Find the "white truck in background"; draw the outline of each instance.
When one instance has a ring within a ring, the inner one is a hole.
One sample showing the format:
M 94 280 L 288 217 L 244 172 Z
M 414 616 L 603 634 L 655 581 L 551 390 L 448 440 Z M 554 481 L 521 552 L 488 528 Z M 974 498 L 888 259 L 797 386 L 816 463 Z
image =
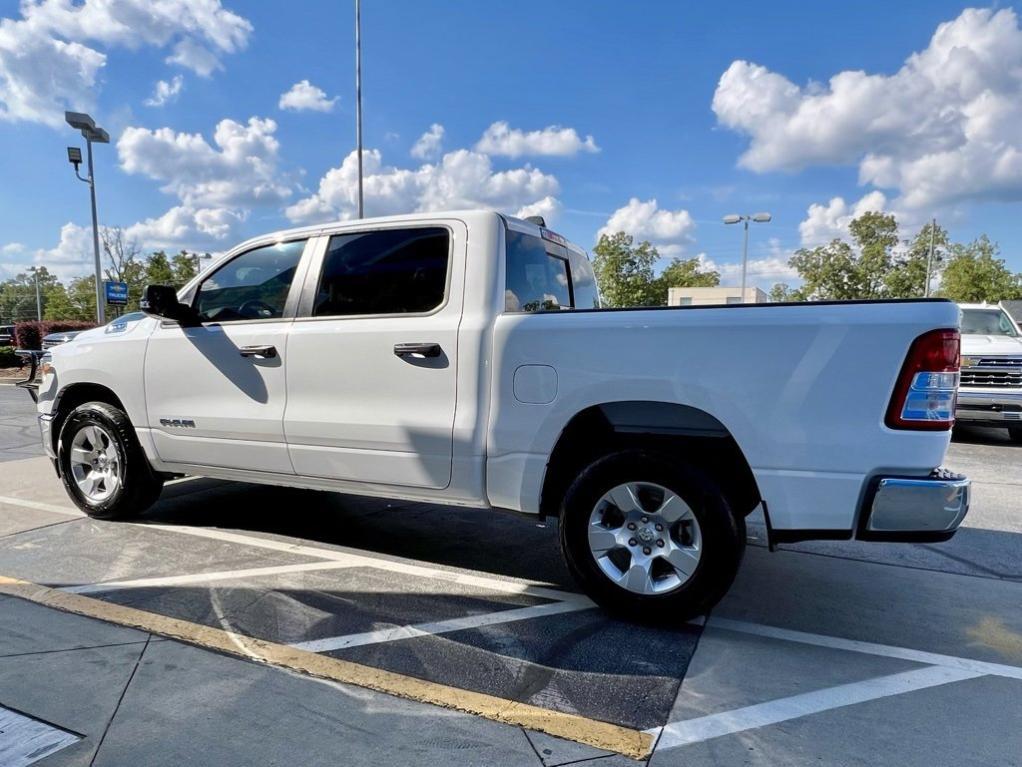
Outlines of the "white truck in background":
M 558 519 L 562 552 L 583 589 L 602 605 L 643 620 L 683 620 L 707 611 L 729 589 L 743 555 L 746 515 L 762 507 L 772 543 L 808 538 L 942 541 L 952 536 L 968 509 L 969 481 L 939 469 L 949 442 L 959 370 L 959 309 L 944 300 L 601 310 L 594 275 L 585 252 L 538 223 L 480 210 L 371 219 L 284 231 L 251 240 L 229 252 L 179 292 L 158 285 L 146 288 L 144 319 L 82 333 L 44 356 L 35 385 L 43 443 L 74 502 L 94 518 L 111 519 L 137 515 L 158 498 L 165 476 L 186 474 L 516 512 Z
M 1016 443 L 1022 443 L 1022 330 L 1002 306 L 987 304 L 962 304 L 962 365 L 960 387 L 956 411 L 956 420 L 978 426 L 1007 428 L 1010 439 Z

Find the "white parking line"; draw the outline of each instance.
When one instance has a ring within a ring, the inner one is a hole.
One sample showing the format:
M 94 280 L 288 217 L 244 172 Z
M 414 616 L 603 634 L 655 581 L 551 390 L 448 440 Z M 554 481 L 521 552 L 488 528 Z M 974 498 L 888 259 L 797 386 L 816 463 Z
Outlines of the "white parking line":
M 270 539 L 217 529 L 164 525 L 142 525 L 148 528 L 281 551 L 312 557 L 324 558 L 348 563 L 352 566 L 369 567 L 407 575 L 437 579 L 487 590 L 513 594 L 520 594 L 559 601 L 564 601 L 591 606 L 592 602 L 581 594 L 553 589 L 539 584 L 438 568 L 419 562 L 406 562 L 337 550 L 286 543 Z
M 155 577 L 127 580 L 102 582 L 98 583 L 65 587 L 58 589 L 69 593 L 86 594 L 100 593 L 125 589 L 151 588 L 192 584 L 201 584 L 233 579 L 250 578 L 272 575 L 348 568 L 352 566 L 349 562 L 327 561 L 276 566 L 175 576 Z
M 655 737 L 658 731 L 662 733 L 656 747 L 657 751 L 674 748 L 847 706 L 982 676 L 981 672 L 942 666 L 927 667 L 774 700 L 733 710 L 677 722 L 647 731 Z
M 68 516 L 81 517 L 86 516 L 81 510 L 51 504 L 23 499 L 15 497 L 0 496 L 0 504 L 12 505 L 35 510 L 39 510 Z
M 771 638 L 861 653 L 901 659 L 926 664 L 954 668 L 982 675 L 991 675 L 1018 679 L 1022 679 L 1022 667 L 1008 665 L 899 647 L 792 630 L 735 620 L 711 617 L 708 622 L 709 627 L 746 633 Z
M 539 598 L 572 603 L 589 607 L 594 604 L 584 595 L 551 588 L 544 585 L 511 578 L 500 578 L 437 568 L 424 563 L 399 561 L 344 551 L 286 542 L 213 528 L 202 528 L 172 525 L 135 523 L 140 527 L 205 538 L 343 563 L 347 566 L 361 566 L 421 577 L 438 579 L 497 592 L 527 595 Z M 14 497 L 0 496 L 0 503 L 75 516 L 85 516 L 80 511 Z
M 318 653 L 353 647 L 394 641 L 408 638 L 454 632 L 460 630 L 476 628 L 583 610 L 592 606 L 577 602 L 555 602 L 551 603 L 432 622 L 401 626 L 361 633 L 331 637 L 292 644 L 296 648 Z

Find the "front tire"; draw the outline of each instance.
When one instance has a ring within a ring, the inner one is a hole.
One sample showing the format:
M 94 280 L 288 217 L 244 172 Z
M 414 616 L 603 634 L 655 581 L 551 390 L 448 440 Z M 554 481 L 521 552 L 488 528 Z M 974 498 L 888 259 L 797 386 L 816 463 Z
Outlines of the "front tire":
M 157 501 L 164 481 L 153 472 L 126 414 L 114 406 L 101 402 L 90 402 L 79 406 L 68 415 L 61 429 L 58 450 L 61 477 L 66 490 L 76 505 L 90 517 L 106 520 L 122 519 L 137 515 Z
M 634 620 L 653 623 L 679 623 L 707 613 L 726 593 L 736 575 L 745 547 L 745 519 L 736 518 L 717 484 L 695 466 L 683 464 L 683 459 L 652 452 L 632 450 L 607 455 L 587 467 L 569 488 L 564 498 L 560 521 L 560 544 L 568 567 L 585 592 L 601 606 Z

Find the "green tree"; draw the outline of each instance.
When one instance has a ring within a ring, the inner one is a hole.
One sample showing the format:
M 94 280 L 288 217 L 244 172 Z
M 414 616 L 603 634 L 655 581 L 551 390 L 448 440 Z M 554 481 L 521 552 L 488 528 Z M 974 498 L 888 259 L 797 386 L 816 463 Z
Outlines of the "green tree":
M 59 319 L 95 320 L 96 314 L 95 275 L 90 275 L 73 279 L 68 285 L 66 291 L 69 314 Z
M 63 284 L 58 283 L 47 291 L 47 299 L 44 311 L 44 320 L 70 320 L 83 319 L 77 315 L 77 311 L 71 302 L 68 296 L 67 290 Z
M 924 296 L 927 268 L 930 251 L 930 236 L 933 229 L 933 255 L 931 267 L 931 281 L 940 274 L 946 261 L 950 246 L 948 232 L 938 225 L 934 228 L 933 222 L 926 224 L 911 241 L 906 242 L 905 251 L 895 257 L 891 268 L 884 279 L 885 291 L 890 298 L 914 298 Z
M 884 281 L 893 264 L 893 250 L 899 243 L 897 222 L 893 215 L 876 212 L 867 212 L 850 222 L 849 228 L 858 256 L 855 262 L 853 281 L 857 286 L 861 298 L 881 298 L 885 296 Z
M 45 316 L 49 292 L 59 283 L 56 276 L 49 272 L 45 266 L 30 267 L 30 269 L 0 283 L 0 318 L 4 322 L 37 319 L 36 280 L 38 275 L 40 301 Z
M 176 287 L 182 286 L 192 279 L 197 273 L 196 255 L 183 250 L 173 257 L 171 263 L 174 277 L 172 282 L 170 283 Z
M 888 293 L 886 280 L 895 263 L 895 249 L 899 242 L 897 224 L 893 215 L 876 212 L 867 212 L 852 221 L 849 226 L 852 243 L 836 238 L 826 245 L 798 249 L 788 263 L 797 270 L 804 283 L 795 295 L 796 300 L 844 300 L 885 298 Z
M 604 305 L 611 307 L 648 306 L 666 305 L 666 293 L 654 272 L 654 267 L 660 257 L 657 249 L 646 240 L 634 246 L 633 237 L 623 232 L 618 232 L 612 235 L 602 235 L 593 251 L 594 257 L 593 263 Z
M 663 293 L 666 297 L 669 287 L 714 287 L 720 284 L 720 274 L 716 270 L 703 269 L 698 258 L 683 259 L 675 258 L 663 271 L 659 279 Z
M 1022 298 L 1022 274 L 1013 273 L 1007 268 L 1003 259 L 999 258 L 999 247 L 984 235 L 970 243 L 952 245 L 950 257 L 944 270 L 939 294 L 958 302 L 995 302 Z
M 769 292 L 769 300 L 774 303 L 787 302 L 802 300 L 798 291 L 791 288 L 787 283 L 775 283 Z
M 153 253 L 149 256 L 145 266 L 145 277 L 144 282 L 148 285 L 174 285 L 176 281 L 174 270 L 169 259 L 164 251 L 160 250 Z
M 850 244 L 834 238 L 829 244 L 808 248 L 801 248 L 794 253 L 789 261 L 790 266 L 796 269 L 804 283 L 798 292 L 807 300 L 848 300 L 858 298 L 860 281 L 857 275 L 856 257 Z

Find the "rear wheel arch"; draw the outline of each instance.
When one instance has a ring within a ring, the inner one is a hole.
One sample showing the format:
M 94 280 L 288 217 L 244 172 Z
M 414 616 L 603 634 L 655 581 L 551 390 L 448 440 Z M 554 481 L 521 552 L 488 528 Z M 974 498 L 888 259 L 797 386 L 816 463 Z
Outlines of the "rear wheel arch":
M 644 400 L 607 402 L 588 407 L 574 415 L 561 432 L 548 460 L 540 497 L 540 516 L 559 516 L 565 492 L 578 475 L 593 462 L 608 454 L 627 449 L 652 450 L 699 468 L 715 481 L 726 497 L 730 507 L 738 516 L 748 516 L 762 500 L 750 466 L 733 435 L 719 419 L 701 409 L 677 403 Z

